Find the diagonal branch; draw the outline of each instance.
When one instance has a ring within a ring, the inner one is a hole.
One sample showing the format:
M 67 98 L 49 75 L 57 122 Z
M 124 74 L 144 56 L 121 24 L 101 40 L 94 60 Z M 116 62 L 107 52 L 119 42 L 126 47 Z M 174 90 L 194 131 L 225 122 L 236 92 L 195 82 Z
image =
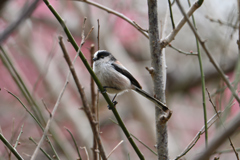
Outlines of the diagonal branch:
M 230 90 L 235 98 L 238 102 L 240 105 L 240 99 L 238 95 L 231 84 L 228 78 L 224 73 L 222 69 L 220 68 L 218 64 L 212 56 L 209 51 L 206 45 L 205 46 L 205 41 L 202 40 L 199 35 L 196 31 L 196 30 L 191 23 L 189 19 L 189 17 L 185 12 L 183 9 L 182 5 L 180 4 L 179 0 L 176 0 L 176 4 L 177 3 L 180 10 L 184 16 L 191 29 L 201 45 L 208 57 L 210 61 L 213 65 L 222 78 L 226 84 L 227 86 Z
M 95 2 L 87 0 L 72 0 L 74 1 L 78 1 L 86 3 L 94 6 L 98 8 L 106 11 L 111 14 L 115 15 L 121 18 L 127 22 L 134 27 L 140 32 L 147 38 L 149 38 L 148 33 L 147 35 L 146 30 L 142 29 L 142 27 L 141 27 L 134 21 L 129 18 L 123 14 L 116 11 L 107 7 Z
M 62 37 L 59 37 L 59 43 L 63 52 L 64 56 L 65 59 L 68 65 L 74 80 L 77 87 L 78 91 L 80 94 L 83 104 L 83 109 L 86 114 L 89 121 L 94 135 L 98 143 L 99 148 L 101 156 L 103 160 L 107 160 L 107 158 L 101 142 L 101 140 L 97 129 L 96 124 L 91 111 L 89 107 L 85 93 L 82 86 L 81 85 L 76 73 L 76 72 L 68 54 L 62 41 Z
M 28 16 L 32 14 L 36 7 L 37 7 L 40 0 L 36 0 L 26 9 L 24 9 L 22 13 L 16 21 L 15 21 L 4 30 L 5 31 L 0 34 L 0 44 L 6 39 L 7 39 L 12 32 L 27 18 L 28 18 Z
M 181 158 L 189 152 L 196 144 L 200 138 L 200 137 L 204 132 L 205 134 L 206 129 L 205 131 L 205 124 L 192 140 L 189 144 L 180 155 L 179 155 L 173 160 L 177 160 Z M 210 128 L 216 121 L 218 117 L 218 115 L 222 113 L 221 111 L 218 111 L 215 115 L 210 118 L 207 123 L 207 128 Z
M 163 48 L 165 48 L 173 39 L 174 41 L 175 36 L 176 36 L 183 26 L 187 21 L 185 17 L 183 17 L 179 22 L 175 28 L 175 29 L 172 30 L 170 34 L 163 39 L 162 39 L 160 43 Z M 199 7 L 200 7 L 202 3 L 199 3 L 199 1 L 196 1 L 190 8 L 186 14 L 188 15 L 189 18 Z
M 98 87 L 106 101 L 112 110 L 112 111 L 120 126 L 125 135 L 128 139 L 133 148 L 140 159 L 143 160 L 144 158 L 143 154 L 141 152 L 133 140 L 130 134 L 122 120 L 116 109 L 108 96 L 106 92 L 104 92 L 104 89 L 97 77 L 88 63 L 85 57 L 79 48 L 76 42 L 72 36 L 69 30 L 65 24 L 63 20 L 56 11 L 51 5 L 48 0 L 43 0 L 44 2 L 50 10 L 61 25 L 64 31 L 67 36 L 69 41 L 72 45 L 76 51 L 79 51 L 79 56 L 84 64 L 86 68 L 90 74 L 93 78 Z
M 14 147 L 10 144 L 4 136 L 0 133 L 0 139 L 6 146 L 16 157 L 18 160 L 24 160 Z
M 208 147 L 201 151 L 196 158 L 193 159 L 197 160 L 208 160 L 211 155 L 220 145 L 224 143 L 227 138 L 229 137 L 239 128 L 240 124 L 240 113 L 238 113 L 229 123 L 224 130 L 217 132 L 220 134 L 215 135 L 214 139 L 209 143 Z
M 62 89 L 56 102 L 52 112 L 50 115 L 50 117 L 47 123 L 42 136 L 37 147 L 36 148 L 31 158 L 31 160 L 35 160 L 38 152 L 49 130 L 51 122 L 52 122 L 53 118 L 58 107 L 61 99 L 68 83 L 69 76 L 68 76 L 64 85 Z

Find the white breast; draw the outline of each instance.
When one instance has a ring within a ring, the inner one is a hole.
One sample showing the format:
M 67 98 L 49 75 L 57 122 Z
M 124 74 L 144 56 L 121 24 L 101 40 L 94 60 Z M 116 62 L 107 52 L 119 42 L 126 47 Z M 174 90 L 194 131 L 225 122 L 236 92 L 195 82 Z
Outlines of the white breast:
M 131 89 L 131 83 L 129 79 L 114 69 L 111 63 L 104 63 L 94 62 L 93 69 L 96 75 L 103 86 L 106 87 L 107 92 L 109 93 L 113 93 L 113 94 L 121 92 L 128 89 Z

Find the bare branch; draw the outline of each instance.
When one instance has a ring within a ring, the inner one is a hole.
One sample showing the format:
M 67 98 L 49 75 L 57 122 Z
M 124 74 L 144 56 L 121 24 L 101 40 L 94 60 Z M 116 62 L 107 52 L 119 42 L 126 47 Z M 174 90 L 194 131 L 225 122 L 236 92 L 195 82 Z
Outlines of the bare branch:
M 160 43 L 163 48 L 165 48 L 173 39 L 174 41 L 174 39 L 177 34 L 181 29 L 183 26 L 187 21 L 185 17 L 183 17 L 179 22 L 176 27 L 176 28 L 172 30 L 170 34 L 163 39 L 162 39 Z M 188 11 L 187 14 L 189 18 L 200 6 L 197 0 L 191 7 Z
M 174 159 L 177 160 L 179 159 L 188 153 L 195 145 L 200 138 L 200 137 L 205 131 L 205 127 L 204 125 L 201 129 L 196 135 L 186 148 L 185 148 L 183 152 Z M 209 119 L 207 123 L 209 125 L 206 127 L 210 128 L 215 121 L 216 123 L 216 121 L 218 117 L 217 115 L 221 114 L 221 111 L 220 111 L 218 112 L 217 112 L 214 116 Z
M 224 143 L 227 138 L 229 137 L 239 128 L 240 124 L 240 113 L 238 113 L 231 121 L 226 127 L 227 128 L 221 131 L 218 131 L 219 134 L 216 134 L 213 140 L 209 142 L 209 144 L 207 148 L 203 149 L 200 153 L 195 159 L 196 160 L 210 159 L 208 158 L 211 156 L 212 152 L 214 152 L 220 145 Z
M 62 41 L 62 37 L 59 37 L 59 42 L 63 52 L 64 56 L 65 59 L 68 65 L 74 80 L 83 103 L 83 109 L 86 114 L 89 121 L 95 138 L 98 143 L 100 152 L 100 154 L 103 160 L 107 160 L 104 149 L 103 148 L 100 136 L 97 130 L 96 124 L 91 111 L 89 107 L 85 93 L 82 86 L 81 85 L 76 73 L 75 69 L 72 63 L 68 54 Z
M 35 0 L 27 9 L 25 8 L 24 10 L 24 7 L 21 15 L 20 15 L 16 21 L 15 21 L 4 30 L 5 31 L 1 33 L 0 36 L 0 44 L 6 39 L 7 39 L 10 34 L 29 16 L 31 15 L 38 5 L 38 4 L 40 0 Z
M 218 64 L 212 56 L 209 51 L 206 45 L 205 46 L 205 41 L 202 40 L 199 35 L 196 31 L 196 30 L 193 26 L 189 20 L 188 16 L 183 9 L 183 8 L 180 3 L 179 0 L 176 0 L 176 4 L 177 3 L 179 8 L 187 21 L 191 29 L 196 37 L 199 41 L 199 42 L 207 55 L 210 61 L 218 72 L 219 74 L 222 78 L 232 93 L 235 98 L 238 102 L 240 105 L 240 99 L 238 95 L 228 79 L 228 78 L 224 73 L 222 69 L 220 68 Z M 195 4 L 193 5 L 199 4 L 195 2 Z
M 61 99 L 68 83 L 69 76 L 68 76 L 64 85 L 59 95 L 54 107 L 52 112 L 51 115 L 53 116 L 50 116 L 45 128 L 42 136 L 37 147 L 34 152 L 31 158 L 31 160 L 34 160 L 36 158 L 38 151 L 42 144 L 45 138 L 46 134 L 47 134 L 50 127 L 50 125 L 52 121 L 56 111 L 59 105 Z
M 146 34 L 145 30 L 141 29 L 143 28 L 141 27 L 134 21 L 129 18 L 121 13 L 118 12 L 114 10 L 102 5 L 92 1 L 86 0 L 72 0 L 74 1 L 78 1 L 86 3 L 94 6 L 98 8 L 106 11 L 111 14 L 113 14 L 121 18 L 130 24 L 134 27 L 140 32 L 147 38 L 149 38 L 147 32 Z
M 120 145 L 124 142 L 123 141 L 122 139 L 113 149 L 109 154 L 107 157 L 108 159 L 111 155 L 118 147 Z

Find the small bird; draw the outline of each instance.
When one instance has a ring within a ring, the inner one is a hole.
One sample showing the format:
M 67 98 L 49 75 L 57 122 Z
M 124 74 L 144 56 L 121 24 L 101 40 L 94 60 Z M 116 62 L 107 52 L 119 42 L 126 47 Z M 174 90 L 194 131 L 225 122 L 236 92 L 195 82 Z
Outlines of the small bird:
M 169 110 L 166 106 L 165 104 L 148 94 L 147 92 L 143 91 L 141 86 L 138 82 L 126 68 L 109 52 L 105 50 L 98 50 L 94 55 L 93 62 L 94 60 L 93 66 L 93 70 L 106 91 L 110 94 L 115 94 L 114 98 L 113 98 L 112 102 L 116 104 L 118 102 L 114 101 L 114 100 L 117 95 L 118 94 L 128 90 L 133 90 L 145 97 L 154 103 L 161 109 L 165 111 Z

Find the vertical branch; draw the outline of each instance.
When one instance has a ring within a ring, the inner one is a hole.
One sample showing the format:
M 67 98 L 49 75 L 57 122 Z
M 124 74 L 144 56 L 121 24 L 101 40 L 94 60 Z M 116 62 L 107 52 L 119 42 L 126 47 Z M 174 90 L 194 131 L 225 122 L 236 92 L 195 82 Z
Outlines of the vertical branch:
M 199 66 L 200 68 L 202 89 L 202 96 L 203 112 L 204 116 L 205 132 L 205 145 L 207 148 L 208 140 L 208 135 L 207 118 L 206 101 L 205 90 L 206 86 L 205 88 L 205 77 L 202 63 L 202 59 L 199 43 L 198 39 L 196 37 L 196 43 L 198 55 Z M 194 15 L 192 15 L 192 21 L 195 28 L 196 28 L 196 25 Z M 188 0 L 188 3 L 190 7 L 191 5 L 190 0 Z
M 92 112 L 95 117 L 97 116 L 95 115 L 96 113 L 96 102 L 95 104 L 96 100 L 96 96 L 95 89 L 94 81 L 92 77 L 90 77 L 91 79 L 90 85 L 91 89 L 91 93 L 92 107 Z M 93 61 L 94 49 L 94 47 L 95 49 L 94 44 L 92 44 L 90 50 L 91 56 L 90 60 L 91 58 L 91 64 L 90 62 L 92 68 L 93 66 Z
M 173 31 L 175 29 L 175 25 L 172 12 L 172 6 L 170 0 L 168 0 L 169 8 L 170 15 Z
M 239 55 L 240 55 L 240 24 L 239 24 L 239 28 L 238 29 L 239 29 L 239 35 L 238 36 L 239 36 L 237 43 L 238 44 L 238 53 L 239 53 Z M 238 0 L 238 15 L 239 17 L 238 18 L 239 23 L 240 23 L 240 0 Z M 239 56 L 240 57 L 240 56 Z M 239 59 L 240 59 L 240 58 Z
M 159 39 L 158 20 L 157 5 L 157 0 L 148 0 L 148 7 L 149 27 L 149 42 L 152 61 L 152 66 L 154 70 L 153 74 L 152 75 L 154 86 L 154 91 L 156 95 L 157 99 L 158 97 L 163 102 L 165 102 L 164 75 L 163 69 L 165 69 L 163 65 L 164 57 L 163 59 L 162 49 L 159 44 L 160 40 Z M 158 108 L 156 106 L 156 114 L 155 112 L 156 120 L 156 125 L 157 143 L 158 160 L 168 159 L 168 142 L 167 127 L 166 123 L 162 121 L 164 117 L 164 112 Z
M 98 50 L 100 50 L 100 40 L 99 42 L 100 36 L 100 24 L 99 19 L 97 20 L 98 24 L 98 31 L 97 40 L 98 46 Z
M 14 147 L 10 144 L 4 136 L 0 133 L 0 141 L 2 141 L 5 145 L 15 156 L 18 160 L 24 160 Z
M 62 41 L 62 37 L 59 37 L 59 43 L 63 52 L 64 56 L 65 59 L 68 65 L 72 75 L 77 88 L 79 93 L 82 100 L 83 105 L 83 109 L 88 119 L 92 130 L 95 138 L 98 143 L 99 148 L 101 156 L 103 160 L 107 160 L 106 156 L 101 140 L 100 135 L 98 133 L 97 129 L 96 124 L 91 111 L 87 102 L 87 98 L 83 89 L 82 85 L 81 85 L 76 73 L 75 69 L 71 60 L 66 50 L 65 46 Z
M 91 80 L 91 92 L 92 108 L 91 106 L 92 113 L 94 117 L 94 119 L 97 123 L 95 124 L 99 126 L 98 121 L 99 123 L 97 115 L 96 111 L 97 113 L 96 102 L 96 97 L 95 88 L 94 81 L 92 77 L 93 76 L 90 76 Z M 94 134 L 93 136 L 93 149 L 92 147 L 93 155 L 93 159 L 96 160 L 97 160 L 97 155 L 98 155 L 96 151 L 98 150 L 98 145 Z M 90 49 L 91 57 L 91 67 L 93 67 L 93 63 L 94 49 L 95 48 L 94 44 L 92 44 Z M 96 127 L 96 128 L 98 129 L 98 133 L 99 131 L 98 127 Z

